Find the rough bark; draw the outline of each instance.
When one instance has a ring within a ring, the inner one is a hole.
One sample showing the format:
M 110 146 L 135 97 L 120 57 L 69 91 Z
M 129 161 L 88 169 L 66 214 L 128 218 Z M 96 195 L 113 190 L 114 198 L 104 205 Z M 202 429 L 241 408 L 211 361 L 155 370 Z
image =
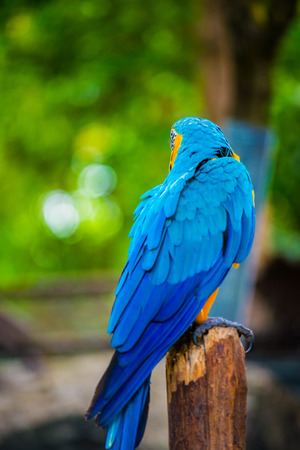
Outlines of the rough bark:
M 232 328 L 215 327 L 205 336 L 199 348 L 193 342 L 191 330 L 187 331 L 183 337 L 174 345 L 167 355 L 166 366 L 168 405 L 169 425 L 169 446 L 170 450 L 245 449 L 246 435 L 246 408 L 247 388 L 244 350 L 241 344 L 237 331 Z

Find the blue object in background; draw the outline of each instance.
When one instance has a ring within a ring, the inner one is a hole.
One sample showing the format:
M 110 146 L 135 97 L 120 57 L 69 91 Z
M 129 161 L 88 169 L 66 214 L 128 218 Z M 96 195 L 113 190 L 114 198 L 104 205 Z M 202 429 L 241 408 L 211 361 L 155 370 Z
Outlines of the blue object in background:
M 258 259 L 260 240 L 259 218 L 262 213 L 266 192 L 270 162 L 270 153 L 273 141 L 273 135 L 269 129 L 257 126 L 251 125 L 245 122 L 234 120 L 228 120 L 222 128 L 234 152 L 240 156 L 241 161 L 246 167 L 251 177 L 255 193 L 256 215 L 257 228 L 253 246 L 249 256 L 240 266 L 238 269 L 232 269 L 222 284 L 216 300 L 213 305 L 210 312 L 209 316 L 220 316 L 234 321 L 247 322 L 246 314 L 253 289 L 256 276 L 256 270 Z

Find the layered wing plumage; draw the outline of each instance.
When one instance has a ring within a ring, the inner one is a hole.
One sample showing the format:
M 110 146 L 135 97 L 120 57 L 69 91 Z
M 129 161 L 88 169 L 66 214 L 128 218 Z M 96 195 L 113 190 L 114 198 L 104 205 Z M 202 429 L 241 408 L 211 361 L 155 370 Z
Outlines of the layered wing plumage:
M 168 177 L 165 183 L 148 192 L 136 211 L 137 217 L 130 234 L 132 238 L 128 259 L 116 291 L 116 298 L 108 329 L 108 333 L 114 333 L 112 345 L 121 351 L 128 337 L 124 335 L 123 327 L 127 329 L 129 335 L 132 331 L 136 333 L 138 339 L 153 319 L 171 302 L 174 306 L 169 313 L 170 317 L 176 313 L 177 306 L 173 303 L 172 294 L 178 290 L 178 286 L 186 280 L 195 276 L 201 279 L 199 293 L 204 298 L 211 294 L 216 286 L 214 281 L 210 280 L 212 272 L 215 276 L 215 267 L 222 273 L 230 268 L 233 262 L 240 263 L 247 257 L 252 244 L 254 233 L 254 211 L 251 181 L 245 167 L 234 159 L 229 157 L 209 161 L 194 172 L 187 172 L 184 176 L 172 183 L 172 177 Z M 127 344 L 125 352 L 130 349 Z
M 89 417 L 99 414 L 98 423 L 105 427 L 117 416 L 137 390 L 144 391 L 142 387 L 153 368 L 173 344 L 189 326 L 201 310 L 207 299 L 221 283 L 234 262 L 241 263 L 249 253 L 254 235 L 254 210 L 251 181 L 247 171 L 243 165 L 229 156 L 208 161 L 188 171 L 178 179 L 170 172 L 164 183 L 145 194 L 135 212 L 136 218 L 130 234 L 132 238 L 127 261 L 116 291 L 116 298 L 107 331 L 113 334 L 111 345 L 117 349 L 107 374 L 100 383 L 89 411 Z

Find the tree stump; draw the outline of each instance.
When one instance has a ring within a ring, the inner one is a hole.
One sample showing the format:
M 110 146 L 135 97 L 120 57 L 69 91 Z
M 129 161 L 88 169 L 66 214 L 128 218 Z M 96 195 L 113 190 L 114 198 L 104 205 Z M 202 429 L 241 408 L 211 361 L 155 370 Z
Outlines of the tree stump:
M 246 408 L 247 386 L 245 368 L 245 353 L 237 332 L 234 328 L 213 327 L 204 337 L 199 347 L 193 343 L 193 328 L 192 326 L 170 350 L 167 356 L 166 365 L 169 429 L 169 450 L 204 450 L 245 449 L 246 433 Z

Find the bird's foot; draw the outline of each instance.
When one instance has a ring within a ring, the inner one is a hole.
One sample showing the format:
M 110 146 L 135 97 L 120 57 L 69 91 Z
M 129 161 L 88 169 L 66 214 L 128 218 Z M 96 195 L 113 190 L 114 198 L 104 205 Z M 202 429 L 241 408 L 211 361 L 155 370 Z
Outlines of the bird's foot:
M 243 336 L 246 342 L 247 342 L 247 346 L 244 353 L 248 353 L 252 350 L 254 343 L 254 335 L 251 329 L 247 328 L 239 323 L 228 320 L 221 317 L 213 317 L 209 318 L 194 330 L 193 338 L 195 345 L 199 346 L 196 338 L 201 337 L 205 334 L 212 328 L 216 326 L 225 327 L 232 327 L 237 330 L 240 337 Z

